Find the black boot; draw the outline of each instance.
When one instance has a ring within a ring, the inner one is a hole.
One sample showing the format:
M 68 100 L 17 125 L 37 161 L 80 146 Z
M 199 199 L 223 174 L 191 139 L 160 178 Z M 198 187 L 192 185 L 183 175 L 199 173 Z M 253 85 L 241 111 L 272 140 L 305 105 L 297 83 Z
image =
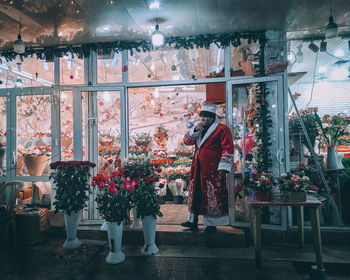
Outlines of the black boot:
M 204 232 L 209 233 L 215 233 L 217 230 L 216 226 L 207 226 L 204 231 Z

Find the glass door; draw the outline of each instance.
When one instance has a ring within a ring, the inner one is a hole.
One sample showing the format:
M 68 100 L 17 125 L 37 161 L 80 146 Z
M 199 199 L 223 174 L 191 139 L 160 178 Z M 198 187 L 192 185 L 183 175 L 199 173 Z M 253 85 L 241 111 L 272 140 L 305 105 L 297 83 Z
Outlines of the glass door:
M 267 77 L 255 78 L 247 78 L 231 81 L 227 83 L 227 123 L 231 128 L 233 134 L 235 151 L 234 158 L 235 173 L 229 177 L 230 217 L 231 225 L 248 226 L 249 221 L 248 200 L 249 195 L 244 183 L 248 175 L 252 171 L 258 173 L 262 170 L 275 176 L 286 171 L 286 156 L 285 143 L 287 138 L 285 106 L 287 100 L 284 88 L 284 75 L 276 75 Z M 279 207 L 269 207 L 269 209 L 264 209 L 262 217 L 263 226 L 270 228 L 277 228 L 286 227 L 286 212 Z M 265 139 L 267 139 L 270 144 L 266 144 Z M 268 149 L 269 153 L 265 153 L 265 149 Z
M 125 99 L 124 88 L 118 87 L 99 87 L 98 89 L 82 88 L 73 91 L 73 120 L 71 122 L 62 115 L 61 122 L 62 135 L 61 144 L 61 149 L 67 151 L 73 145 L 73 158 L 76 160 L 88 160 L 97 164 L 97 167 L 94 172 L 97 173 L 107 173 L 115 168 L 125 158 L 126 136 L 126 116 L 124 108 Z M 83 210 L 82 223 L 86 224 L 100 222 L 99 212 L 96 210 L 95 195 L 91 194 L 86 211 Z M 74 139 L 73 144 L 69 137 L 72 135 Z M 68 136 L 68 141 L 63 141 L 66 136 Z

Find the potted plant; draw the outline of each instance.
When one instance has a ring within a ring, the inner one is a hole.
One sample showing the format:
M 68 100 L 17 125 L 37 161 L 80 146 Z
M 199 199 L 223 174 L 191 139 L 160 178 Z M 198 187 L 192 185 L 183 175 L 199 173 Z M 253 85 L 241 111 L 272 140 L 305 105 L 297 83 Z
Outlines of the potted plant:
M 279 183 L 280 189 L 286 196 L 288 201 L 299 202 L 301 202 L 306 201 L 307 197 L 306 191 L 308 190 L 311 184 L 309 177 L 305 176 L 305 174 L 302 170 L 299 174 L 287 173 L 282 173 L 280 176 Z
M 319 115 L 315 111 L 315 116 L 320 132 L 322 139 L 327 145 L 327 167 L 330 169 L 334 169 L 341 168 L 341 161 L 338 161 L 337 156 L 335 152 L 335 147 L 338 143 L 341 137 L 348 134 L 348 127 L 350 123 L 350 118 L 346 116 L 346 115 L 342 113 L 337 115 L 332 116 L 328 115 L 324 115 L 321 120 Z
M 182 179 L 182 174 L 178 173 L 172 173 L 167 176 L 168 178 L 168 187 L 170 190 L 173 196 L 173 203 L 176 204 L 182 204 L 183 202 L 183 193 L 186 186 L 186 182 L 184 179 L 189 178 L 185 176 L 184 175 Z
M 34 147 L 32 147 L 25 152 L 18 152 L 22 154 L 24 162 L 30 176 L 42 176 L 44 170 L 50 158 L 51 152 L 51 147 L 50 145 L 42 144 L 43 145 L 38 145 Z
M 126 167 L 125 167 L 129 176 L 138 180 L 138 183 L 135 191 L 133 194 L 133 202 L 136 212 L 136 217 L 142 219 L 144 239 L 145 243 L 140 252 L 145 255 L 150 255 L 157 254 L 159 251 L 155 243 L 156 227 L 156 220 L 157 216 L 162 216 L 160 209 L 160 202 L 156 191 L 155 184 L 159 178 L 155 176 L 155 171 L 154 165 L 147 163 L 141 165 L 136 162 L 128 163 Z
M 56 161 L 50 165 L 52 171 L 49 177 L 53 179 L 53 183 L 56 191 L 55 200 L 53 204 L 56 208 L 56 212 L 59 210 L 63 210 L 64 214 L 67 237 L 63 247 L 67 249 L 74 249 L 80 246 L 80 241 L 76 238 L 79 214 L 79 213 L 86 205 L 88 198 L 91 172 L 91 168 L 96 167 L 95 163 L 87 161 Z
M 140 133 L 136 133 L 134 137 L 133 135 L 133 138 L 135 142 L 136 146 L 140 146 L 147 147 L 149 144 L 151 140 L 151 138 L 150 133 L 146 132 L 142 132 Z
M 156 129 L 156 131 L 154 135 L 154 138 L 158 146 L 162 148 L 166 147 L 168 139 L 168 129 L 166 129 L 163 125 L 159 125 Z
M 115 171 L 111 172 L 110 176 L 100 173 L 93 177 L 92 184 L 93 187 L 97 188 L 96 196 L 97 208 L 105 221 L 106 221 L 108 236 L 110 251 L 105 261 L 110 264 L 115 264 L 123 262 L 125 260 L 125 256 L 121 249 L 123 225 L 128 219 L 128 212 L 132 207 L 131 200 L 131 195 L 134 191 L 138 181 L 129 177 L 125 177 L 125 170 L 120 167 Z
M 267 173 L 263 173 L 259 174 L 257 173 L 251 172 L 247 178 L 245 183 L 247 190 L 248 188 L 248 193 L 253 194 L 251 198 L 252 198 L 258 201 L 267 201 L 271 200 L 272 196 L 272 188 L 274 184 L 274 180 L 272 176 L 272 174 Z

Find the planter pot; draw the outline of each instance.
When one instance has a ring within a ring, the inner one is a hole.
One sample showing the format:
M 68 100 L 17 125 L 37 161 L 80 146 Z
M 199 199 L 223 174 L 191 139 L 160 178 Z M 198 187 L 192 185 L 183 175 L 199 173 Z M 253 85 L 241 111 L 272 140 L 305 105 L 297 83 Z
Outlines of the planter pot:
M 159 250 L 155 243 L 156 227 L 156 219 L 152 216 L 145 216 L 142 220 L 143 227 L 143 231 L 144 239 L 145 243 L 141 250 L 141 254 L 146 255 L 153 255 L 158 254 Z
M 271 197 L 271 191 L 265 192 L 260 191 L 256 191 L 255 194 L 255 200 L 258 201 L 270 201 Z
M 64 213 L 65 226 L 66 230 L 66 240 L 63 245 L 63 248 L 68 249 L 75 249 L 79 247 L 80 247 L 81 243 L 77 238 L 77 232 L 79 216 L 79 211 L 77 212 L 73 212 L 69 215 L 66 213 Z
M 288 192 L 288 201 L 291 202 L 302 202 L 306 201 L 307 197 L 306 192 Z
M 24 162 L 30 176 L 42 176 L 44 168 L 48 162 L 49 158 L 47 155 L 41 154 L 43 155 L 35 156 L 36 157 L 28 155 L 24 156 Z
M 183 204 L 183 196 L 179 195 L 177 195 L 173 197 L 173 203 L 176 204 Z
M 141 220 L 140 218 L 137 218 L 137 212 L 136 208 L 133 208 L 133 221 L 130 227 L 132 229 L 142 229 L 142 225 Z
M 107 257 L 106 258 L 106 262 L 110 264 L 117 264 L 122 262 L 125 260 L 125 256 L 121 249 L 122 240 L 123 228 L 123 223 L 118 224 L 117 222 L 106 222 L 107 224 L 107 230 L 109 243 L 110 251 Z
M 337 169 L 338 167 L 337 155 L 333 146 L 328 146 L 327 151 L 327 168 L 332 169 Z

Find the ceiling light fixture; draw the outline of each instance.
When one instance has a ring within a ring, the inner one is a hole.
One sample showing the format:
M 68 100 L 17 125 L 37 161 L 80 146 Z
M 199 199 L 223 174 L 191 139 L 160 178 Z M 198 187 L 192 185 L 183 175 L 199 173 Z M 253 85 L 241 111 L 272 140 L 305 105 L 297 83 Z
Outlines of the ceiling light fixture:
M 152 41 L 152 45 L 155 47 L 159 47 L 163 46 L 164 42 L 164 37 L 163 33 L 159 30 L 159 25 L 157 24 L 156 23 L 155 30 L 152 34 L 152 38 L 151 36 Z
M 311 42 L 308 47 L 309 49 L 315 53 L 317 53 L 319 50 L 319 48 L 315 43 Z
M 14 41 L 14 46 L 13 51 L 19 54 L 23 54 L 25 51 L 25 44 L 23 40 L 22 39 L 20 32 L 22 16 L 23 13 L 21 9 L 21 11 L 19 23 L 18 29 L 19 27 L 18 33 L 17 40 Z
M 153 1 L 149 4 L 149 8 L 152 9 L 159 9 L 160 5 L 161 4 L 157 1 Z
M 334 22 L 332 14 L 332 0 L 330 0 L 330 13 L 329 22 L 326 27 L 326 31 L 325 34 L 326 38 L 332 38 L 337 37 L 338 33 L 338 25 Z
M 326 52 L 327 50 L 327 42 L 326 41 L 322 41 L 320 44 L 320 51 L 322 52 Z

